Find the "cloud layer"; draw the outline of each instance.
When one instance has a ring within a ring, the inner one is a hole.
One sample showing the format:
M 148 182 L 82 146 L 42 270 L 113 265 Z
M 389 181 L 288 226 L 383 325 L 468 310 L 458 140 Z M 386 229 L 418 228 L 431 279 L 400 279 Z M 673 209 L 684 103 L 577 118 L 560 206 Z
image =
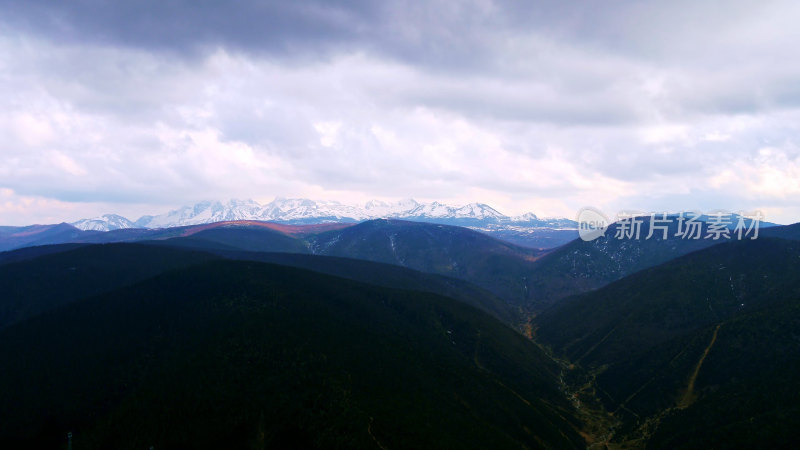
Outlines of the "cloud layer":
M 111 211 L 135 216 L 206 198 L 303 196 L 356 202 L 375 197 L 489 203 L 509 214 L 531 211 L 545 215 L 571 215 L 587 203 L 610 210 L 763 209 L 771 221 L 800 221 L 800 147 L 800 59 L 796 58 L 800 7 L 791 2 L 615 2 L 611 5 L 485 1 L 379 2 L 197 2 L 33 1 L 0 5 L 0 117 L 0 224 L 69 220 Z

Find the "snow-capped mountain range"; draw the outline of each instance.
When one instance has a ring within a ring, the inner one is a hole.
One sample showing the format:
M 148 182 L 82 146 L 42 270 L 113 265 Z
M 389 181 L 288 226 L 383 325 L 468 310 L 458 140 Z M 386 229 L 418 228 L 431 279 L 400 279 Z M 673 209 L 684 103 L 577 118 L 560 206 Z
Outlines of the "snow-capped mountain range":
M 372 200 L 363 205 L 349 205 L 334 201 L 315 201 L 307 199 L 293 199 L 277 198 L 271 202 L 263 205 L 253 200 L 205 201 L 176 209 L 164 214 L 152 216 L 144 216 L 134 221 L 115 214 L 108 214 L 94 218 L 80 220 L 71 224 L 79 229 L 105 231 L 128 228 L 166 228 L 226 221 L 245 220 L 254 220 L 293 224 L 344 222 L 356 222 L 380 218 L 391 218 L 431 222 L 480 228 L 511 227 L 565 229 L 576 229 L 577 223 L 568 219 L 542 219 L 531 213 L 514 217 L 506 216 L 486 204 L 472 203 L 462 206 L 451 206 L 437 202 L 420 203 L 412 199 L 390 202 Z

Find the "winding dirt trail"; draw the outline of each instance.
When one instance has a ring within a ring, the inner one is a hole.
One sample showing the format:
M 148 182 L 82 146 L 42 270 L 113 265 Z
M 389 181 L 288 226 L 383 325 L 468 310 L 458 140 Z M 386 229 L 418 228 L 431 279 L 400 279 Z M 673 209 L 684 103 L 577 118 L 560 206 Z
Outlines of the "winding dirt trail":
M 683 409 L 691 405 L 695 398 L 694 391 L 695 383 L 701 367 L 705 359 L 716 341 L 718 334 L 718 332 L 722 324 L 718 324 L 714 331 L 710 342 L 697 364 L 694 371 L 689 379 L 686 391 L 678 404 L 678 408 Z

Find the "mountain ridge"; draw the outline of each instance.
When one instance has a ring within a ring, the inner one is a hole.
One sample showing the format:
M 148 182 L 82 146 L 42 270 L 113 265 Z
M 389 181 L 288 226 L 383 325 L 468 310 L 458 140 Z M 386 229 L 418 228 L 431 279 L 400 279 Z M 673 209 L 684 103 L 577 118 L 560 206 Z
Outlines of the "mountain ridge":
M 225 221 L 246 220 L 257 220 L 291 224 L 338 222 L 357 222 L 381 218 L 393 218 L 424 221 L 445 221 L 473 225 L 510 224 L 559 229 L 577 229 L 577 222 L 563 218 L 540 218 L 531 212 L 518 216 L 507 216 L 485 203 L 471 203 L 461 206 L 453 206 L 438 202 L 422 203 L 409 199 L 392 202 L 372 200 L 362 205 L 350 205 L 335 201 L 320 201 L 298 198 L 278 198 L 268 203 L 261 204 L 251 199 L 246 200 L 232 199 L 225 202 L 208 200 L 174 209 L 164 214 L 143 216 L 134 221 L 116 214 L 106 214 L 93 218 L 82 219 L 70 224 L 82 230 L 110 231 L 127 228 L 168 228 Z

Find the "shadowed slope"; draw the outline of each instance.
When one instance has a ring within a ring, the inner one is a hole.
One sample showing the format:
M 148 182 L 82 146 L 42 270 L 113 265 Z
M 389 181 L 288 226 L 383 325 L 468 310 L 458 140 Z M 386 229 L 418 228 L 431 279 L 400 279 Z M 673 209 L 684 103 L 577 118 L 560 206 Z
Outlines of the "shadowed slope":
M 485 314 L 452 299 L 416 292 L 385 289 L 297 269 L 251 262 L 217 261 L 168 273 L 106 295 L 76 302 L 0 331 L 0 358 L 6 363 L 0 379 L 0 441 L 19 447 L 55 446 L 68 430 L 74 431 L 75 448 L 246 448 L 253 446 L 289 448 L 375 448 L 377 443 L 388 448 L 570 448 L 583 446 L 556 383 L 557 369 L 533 344 Z

